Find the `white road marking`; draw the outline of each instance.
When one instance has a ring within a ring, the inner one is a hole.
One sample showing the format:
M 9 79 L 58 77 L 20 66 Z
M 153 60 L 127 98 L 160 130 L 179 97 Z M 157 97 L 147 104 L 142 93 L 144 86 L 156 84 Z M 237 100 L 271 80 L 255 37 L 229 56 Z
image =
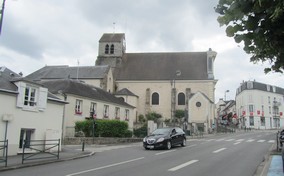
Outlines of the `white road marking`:
M 229 139 L 224 141 L 231 142 L 229 141 L 234 141 L 236 139 Z
M 257 140 L 259 141 L 256 141 L 260 143 L 265 142 L 265 140 Z
M 85 173 L 94 171 L 103 169 L 115 166 L 124 164 L 132 162 L 139 160 L 144 159 L 144 157 L 142 157 L 134 159 L 121 162 L 108 165 L 100 167 L 87 170 L 83 171 L 70 174 L 69 174 L 65 176 L 70 176 L 79 175 Z
M 217 150 L 212 152 L 213 153 L 217 153 L 222 151 L 226 149 L 227 148 L 222 148 Z
M 217 141 L 221 141 L 226 140 L 222 138 L 222 139 L 215 140 Z
M 167 171 L 175 171 L 187 166 L 199 161 L 200 160 L 192 160 L 187 162 L 172 168 Z
M 235 140 L 238 142 L 244 141 L 244 139 L 237 139 L 239 140 Z
M 238 142 L 234 143 L 234 145 L 237 145 L 241 143 L 242 142 Z
M 167 153 L 172 152 L 177 150 L 167 150 L 169 151 L 159 152 L 161 153 L 157 153 L 154 155 L 158 155 Z
M 245 142 L 251 142 L 256 141 L 254 139 L 250 139 Z
M 276 141 L 274 140 L 269 140 L 268 143 L 274 143 Z

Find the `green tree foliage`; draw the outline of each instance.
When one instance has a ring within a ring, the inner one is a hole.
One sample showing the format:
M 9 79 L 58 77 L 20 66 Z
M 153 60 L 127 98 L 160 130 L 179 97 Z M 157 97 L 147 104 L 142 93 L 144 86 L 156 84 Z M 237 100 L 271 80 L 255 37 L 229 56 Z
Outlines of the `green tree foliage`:
M 134 136 L 139 137 L 143 137 L 147 136 L 147 124 L 143 125 L 142 127 L 135 129 L 134 128 L 133 134 L 134 132 Z
M 244 46 L 244 51 L 251 55 L 250 60 L 253 63 L 269 61 L 271 65 L 269 68 L 265 68 L 265 73 L 272 71 L 279 72 L 283 73 L 284 67 L 284 0 L 219 0 L 215 11 L 221 15 L 217 19 L 221 27 L 225 24 L 227 36 L 234 37 L 236 43 L 243 42 Z
M 150 112 L 146 114 L 146 119 L 148 120 L 152 120 L 156 123 L 158 123 L 158 120 L 162 118 L 162 115 L 158 113 L 154 112 Z
M 98 136 L 105 137 L 132 137 L 132 131 L 128 130 L 128 123 L 123 121 L 115 120 L 96 120 L 95 132 L 95 136 L 98 137 Z M 90 137 L 93 136 L 93 120 L 85 120 L 83 121 L 77 121 L 75 124 L 75 131 L 83 131 L 86 137 Z

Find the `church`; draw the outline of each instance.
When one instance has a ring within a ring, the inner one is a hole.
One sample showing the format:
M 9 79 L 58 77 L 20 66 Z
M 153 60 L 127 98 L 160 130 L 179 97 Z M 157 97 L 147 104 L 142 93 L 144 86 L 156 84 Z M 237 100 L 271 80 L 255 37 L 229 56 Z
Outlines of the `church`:
M 217 82 L 214 76 L 214 63 L 217 53 L 211 50 L 200 52 L 162 52 L 140 53 L 126 53 L 126 42 L 124 33 L 104 33 L 99 41 L 98 54 L 95 66 L 70 67 L 66 66 L 46 66 L 26 77 L 33 80 L 72 79 L 81 80 L 88 84 L 99 87 L 108 92 L 124 100 L 124 102 L 135 108 L 130 116 L 132 122 L 138 121 L 138 116 L 153 112 L 158 113 L 162 115 L 162 120 L 174 121 L 176 111 L 181 110 L 185 112 L 185 116 L 181 125 L 183 129 L 194 132 L 198 130 L 207 133 L 214 125 L 216 120 L 214 116 L 215 108 L 215 86 Z
M 173 120 L 175 110 L 185 110 L 184 129 L 190 129 L 192 132 L 197 130 L 207 132 L 215 122 L 214 111 L 215 107 L 214 102 L 215 86 L 217 81 L 214 77 L 214 63 L 217 53 L 210 49 L 204 52 L 165 52 L 143 53 L 126 53 L 126 42 L 124 33 L 106 33 L 99 39 L 98 57 L 97 55 L 96 66 L 109 65 L 113 73 L 114 82 L 112 92 L 117 93 L 124 98 L 126 102 L 136 107 L 136 117 L 141 114 L 144 115 L 150 112 L 156 112 L 162 115 L 163 119 L 169 119 Z M 122 91 L 126 93 L 124 95 L 120 93 Z M 128 96 L 131 101 L 127 101 Z

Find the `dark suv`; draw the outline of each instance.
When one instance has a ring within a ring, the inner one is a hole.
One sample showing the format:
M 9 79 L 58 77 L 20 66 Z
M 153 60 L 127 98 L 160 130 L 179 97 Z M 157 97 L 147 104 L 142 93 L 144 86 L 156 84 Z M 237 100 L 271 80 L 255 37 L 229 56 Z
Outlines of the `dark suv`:
M 178 145 L 185 146 L 186 144 L 186 136 L 184 132 L 181 128 L 177 127 L 169 127 L 165 128 L 161 128 L 157 129 L 150 134 L 150 135 L 145 137 L 143 140 L 143 146 L 146 150 L 151 149 L 164 148 L 168 149 L 168 150 L 172 148 L 172 146 Z

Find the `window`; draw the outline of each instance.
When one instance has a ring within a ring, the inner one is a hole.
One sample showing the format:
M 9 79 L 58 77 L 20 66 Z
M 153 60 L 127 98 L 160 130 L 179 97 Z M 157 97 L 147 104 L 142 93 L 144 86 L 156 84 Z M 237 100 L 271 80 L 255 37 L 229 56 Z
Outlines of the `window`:
M 270 100 L 270 96 L 268 96 L 268 103 L 269 105 L 271 101 Z
M 208 59 L 208 72 L 212 72 L 213 70 L 213 64 L 212 57 L 211 57 L 209 58 Z
M 250 126 L 254 126 L 254 117 L 252 116 L 249 117 Z
M 269 106 L 269 114 L 271 114 L 271 106 Z
M 115 119 L 120 119 L 120 109 L 121 108 L 117 107 L 115 109 Z
M 129 110 L 127 109 L 125 109 L 125 120 L 128 121 L 129 119 Z
M 254 106 L 253 105 L 249 105 L 249 112 L 254 112 Z
M 185 94 L 183 93 L 179 93 L 178 96 L 178 105 L 185 105 Z
M 36 106 L 36 89 L 32 87 L 26 87 L 25 90 L 24 102 L 24 106 L 29 106 L 31 107 Z
M 105 118 L 109 118 L 109 106 L 108 105 L 104 105 L 104 115 L 103 113 L 104 117 Z
M 196 102 L 196 107 L 201 107 L 201 102 Z
M 253 82 L 247 82 L 247 88 L 249 89 L 253 89 Z
M 23 148 L 23 144 L 25 143 L 25 147 L 28 148 L 30 147 L 30 141 L 32 138 L 33 134 L 35 130 L 33 129 L 21 129 L 20 134 L 19 148 Z
M 90 118 L 92 118 L 96 119 L 96 114 L 97 116 L 96 112 L 97 114 L 96 109 L 97 104 L 93 102 L 91 102 L 90 109 Z
M 270 85 L 267 85 L 267 91 L 270 91 Z
M 110 48 L 110 54 L 114 54 L 114 45 L 112 44 Z
M 44 111 L 46 107 L 47 102 L 47 98 L 48 92 L 47 88 L 39 87 L 36 85 L 27 84 L 24 82 L 20 81 L 15 83 L 17 85 L 18 89 L 17 103 L 17 107 L 21 108 L 24 110 L 29 110 L 36 111 L 34 110 Z
M 82 100 L 78 100 L 77 98 L 75 106 L 75 114 L 81 115 L 82 113 L 82 107 L 83 101 Z
M 108 54 L 109 52 L 109 47 L 108 43 L 105 47 L 105 54 Z
M 155 93 L 152 94 L 152 105 L 159 105 L 159 94 L 155 92 Z

